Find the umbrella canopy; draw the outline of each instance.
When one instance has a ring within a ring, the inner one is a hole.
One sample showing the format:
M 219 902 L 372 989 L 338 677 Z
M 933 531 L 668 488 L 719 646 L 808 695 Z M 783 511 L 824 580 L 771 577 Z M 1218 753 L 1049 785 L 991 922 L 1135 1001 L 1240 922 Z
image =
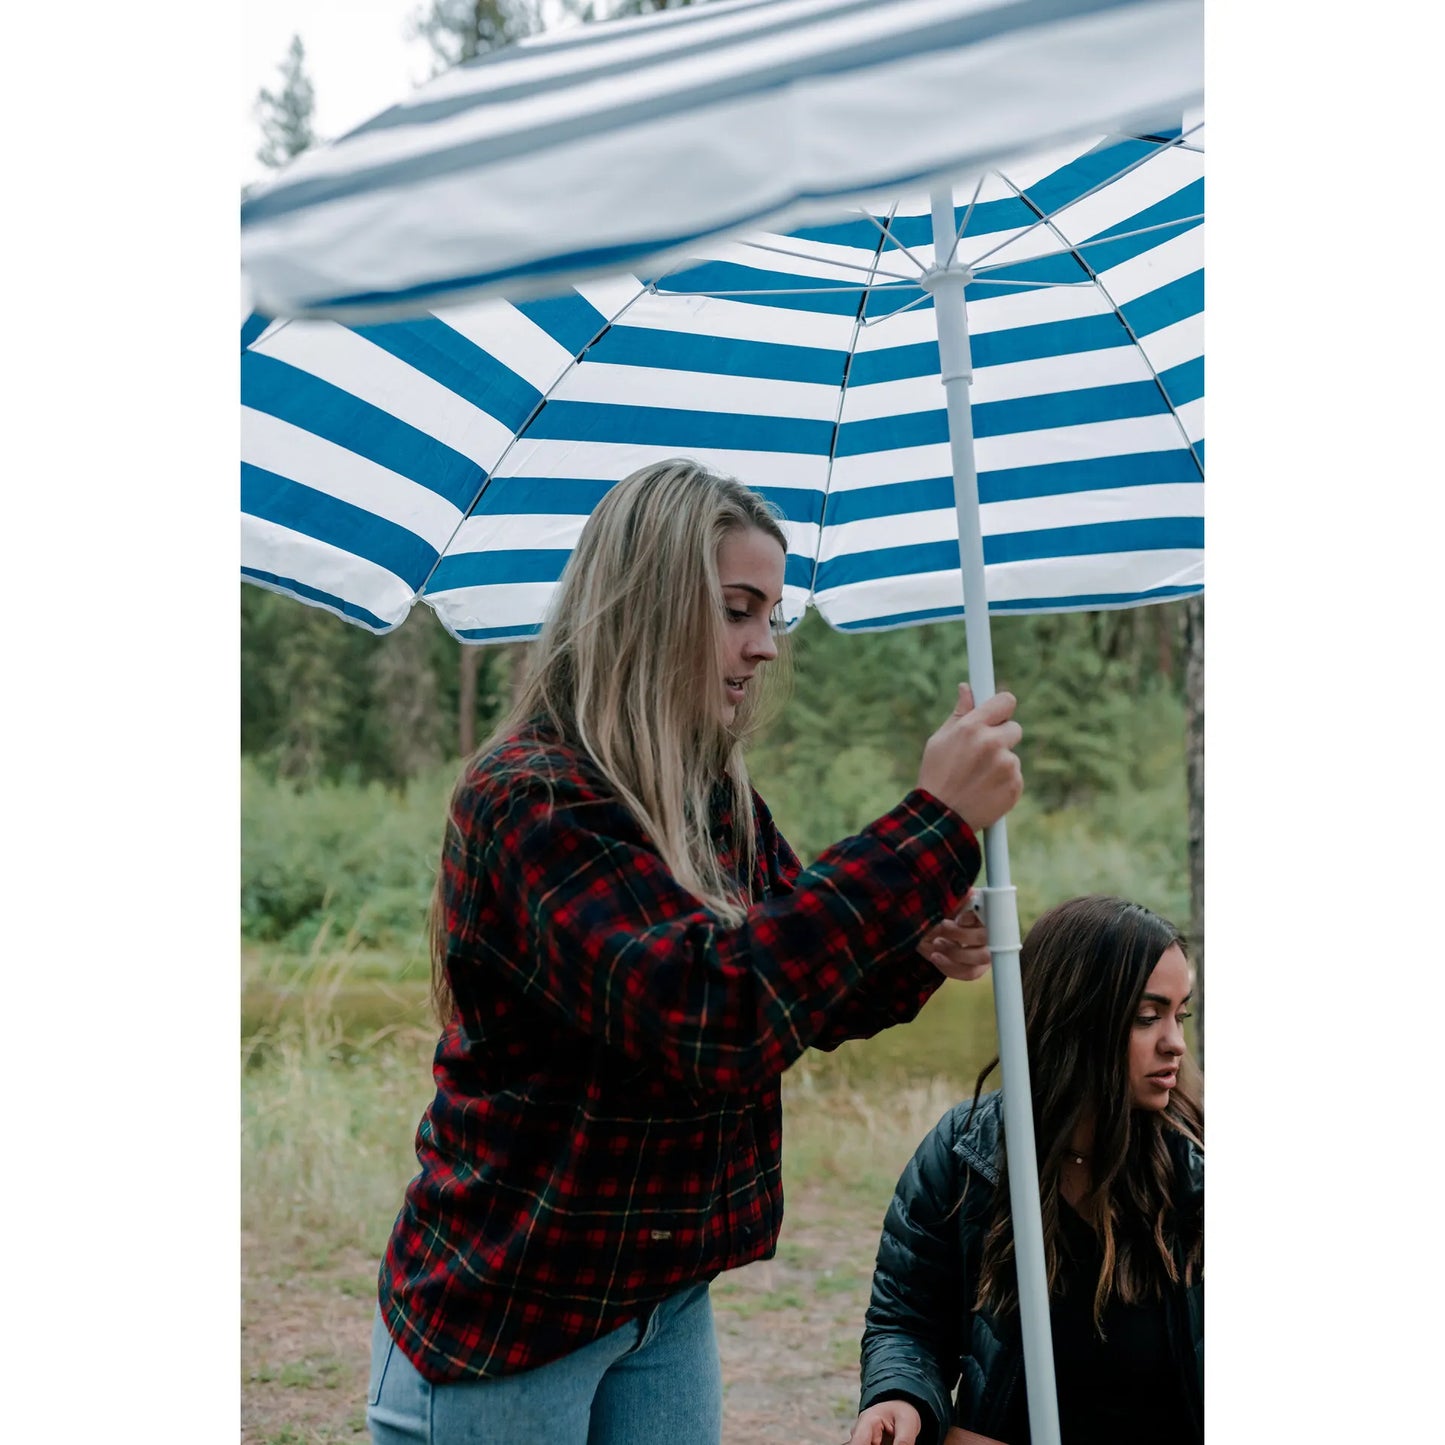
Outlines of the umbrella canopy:
M 485 301 L 402 322 L 350 328 L 333 322 L 248 320 L 242 334 L 243 574 L 381 632 L 400 624 L 418 596 L 464 641 L 505 641 L 533 635 L 587 514 L 608 486 L 645 462 L 685 453 L 755 485 L 782 509 L 790 539 L 785 610 L 792 623 L 811 600 L 834 627 L 861 631 L 962 615 L 958 530 L 933 295 L 923 285 L 936 259 L 926 196 L 818 228 L 700 245 L 689 260 L 650 281 L 618 276 L 535 302 Z M 1202 587 L 1203 318 L 1202 125 L 1193 120 L 1172 134 L 1104 138 L 1031 157 L 959 191 L 954 214 L 972 344 L 972 409 L 989 605 L 994 612 L 1125 606 L 1184 595 Z
M 1145 129 L 1199 101 L 1201 0 L 716 0 L 709 4 L 539 37 L 456 68 L 330 146 L 303 156 L 242 206 L 242 258 L 257 305 L 267 315 L 321 315 L 369 321 L 493 291 L 514 298 L 554 292 L 560 281 L 653 268 L 703 237 L 763 224 L 780 231 L 837 214 L 843 201 L 917 188 L 1091 131 Z

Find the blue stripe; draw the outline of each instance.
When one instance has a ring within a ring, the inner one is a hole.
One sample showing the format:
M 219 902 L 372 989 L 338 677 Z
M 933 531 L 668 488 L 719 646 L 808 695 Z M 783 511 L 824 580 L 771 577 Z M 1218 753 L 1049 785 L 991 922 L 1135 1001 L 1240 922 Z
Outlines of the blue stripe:
M 426 586 L 425 593 L 430 594 L 466 587 L 520 583 L 551 583 L 557 581 L 572 553 L 567 549 L 509 549 L 504 550 L 449 554 L 439 561 Z
M 616 482 L 603 480 L 511 476 L 493 478 L 471 516 L 551 515 L 588 516 Z M 774 504 L 787 521 L 820 524 L 825 493 L 816 489 L 755 486 L 751 488 Z
M 1203 181 L 1197 181 L 1159 202 L 1090 237 L 1077 253 L 1083 264 L 1074 260 L 1072 255 L 1033 259 L 984 271 L 990 281 L 1007 280 L 1059 283 L 1076 282 L 1120 265 L 1202 225 L 1200 220 L 1185 220 L 1203 213 Z M 1011 287 L 989 286 L 969 290 L 970 299 L 983 299 L 983 294 L 1011 295 Z M 1146 229 L 1176 223 L 1171 230 Z M 1099 240 L 1112 234 L 1120 236 L 1119 240 Z M 1127 234 L 1140 230 L 1146 234 Z
M 268 318 L 253 310 L 242 324 L 241 331 L 241 348 L 243 352 L 251 345 L 270 323 Z
M 399 624 L 386 622 L 370 611 L 345 599 L 290 578 L 256 568 L 241 566 L 242 576 L 255 582 L 269 584 L 271 589 L 283 592 L 301 601 L 316 603 L 341 613 L 377 633 L 389 632 Z
M 989 201 L 982 201 L 973 207 L 965 233 L 966 237 L 995 234 L 1020 229 L 1033 223 L 1037 218 L 1036 213 L 1022 200 L 1015 196 Z M 911 249 L 932 246 L 933 238 L 931 213 L 896 216 L 889 222 L 889 233 L 898 243 Z M 954 207 L 954 228 L 956 232 L 968 207 L 965 203 Z M 892 249 L 885 245 L 884 256 Z
M 1163 200 L 1088 238 L 1090 243 L 1082 252 L 1095 273 L 1109 269 L 1200 226 L 1202 222 L 1197 220 L 1185 222 L 1185 218 L 1202 215 L 1204 209 L 1204 184 L 1202 179 L 1190 183 Z M 1178 227 L 1170 230 L 1151 230 L 1147 233 L 1112 242 L 1106 240 L 1109 236 L 1163 225 L 1179 221 Z
M 977 369 L 1023 361 L 1055 357 L 1133 344 L 1127 330 L 1116 315 L 1111 313 L 975 334 L 970 337 L 971 356 Z M 940 367 L 937 343 L 930 341 L 856 354 L 849 375 L 850 386 L 938 375 Z
M 757 484 L 752 484 L 751 489 L 773 504 L 787 522 L 821 524 L 826 495 L 823 490 L 812 488 L 789 488 Z
M 1121 307 L 1122 313 L 1137 337 L 1143 337 L 1189 317 L 1200 314 L 1204 307 L 1204 273 L 1201 269 L 1137 298 Z
M 541 631 L 541 623 L 536 624 L 520 624 L 508 627 L 490 628 L 456 629 L 455 635 L 468 642 L 479 642 L 529 638 L 539 635 Z
M 386 569 L 416 590 L 421 586 L 438 558 L 436 550 L 415 533 L 369 511 L 253 465 L 241 463 L 241 511 L 337 547 Z
M 539 300 L 513 303 L 516 310 L 529 319 L 574 356 L 578 358 L 609 323 L 609 319 L 574 290 L 564 294 Z
M 1158 144 L 1134 138 L 1121 139 L 1110 138 L 1031 185 L 1025 193 L 1032 204 L 1045 214 L 1051 214 L 1118 174 L 1137 161 L 1162 149 Z
M 674 409 L 553 400 L 544 406 L 525 434 L 528 439 L 553 439 L 577 442 L 619 442 L 637 446 L 658 446 L 686 450 L 694 448 L 737 449 L 828 456 L 834 427 L 828 422 Z
M 659 286 L 659 294 L 700 292 L 710 296 L 739 291 L 763 293 L 729 298 L 749 304 L 773 306 L 791 310 L 843 316 L 857 316 L 867 280 L 861 272 L 854 284 L 850 282 L 754 268 L 728 262 L 706 262 L 669 275 Z M 882 282 L 868 290 L 870 304 L 887 310 L 915 299 L 922 291 L 917 283 Z M 785 293 L 773 297 L 766 293 Z
M 588 516 L 617 482 L 610 480 L 550 478 L 510 476 L 493 478 L 471 512 L 471 516 L 542 515 Z
M 1181 446 L 1169 449 L 981 472 L 979 480 L 980 502 L 1019 500 L 1051 495 L 1136 486 L 1199 483 L 1201 476 L 1181 438 Z
M 627 326 L 613 325 L 588 352 L 586 361 L 658 369 L 835 385 L 840 385 L 848 356 L 844 351 L 805 346 L 743 340 Z
M 1182 446 L 1176 450 L 1143 453 L 981 473 L 979 477 L 980 503 L 1069 495 L 1078 492 L 1151 485 L 1178 484 L 1200 485 L 1199 473 L 1188 450 Z M 829 495 L 825 526 L 832 527 L 860 521 L 954 508 L 955 499 L 952 476 L 939 477 L 840 491 Z
M 551 583 L 559 579 L 571 555 L 570 551 L 563 549 L 509 549 L 448 555 L 440 560 L 424 591 L 430 594 L 470 587 L 522 583 Z M 813 559 L 789 552 L 785 562 L 785 584 L 806 589 L 812 583 Z
M 967 300 L 976 302 L 996 299 L 1032 288 L 1021 285 L 1011 286 L 999 283 L 1013 281 L 1064 285 L 1088 283 L 1092 280 L 1084 266 L 1072 253 L 1045 256 L 987 269 L 982 274 L 988 284 L 970 284 L 966 291 Z
M 1163 414 L 1168 408 L 1153 379 L 979 404 L 972 409 L 974 438 L 986 438 L 1068 426 Z M 947 413 L 942 409 L 845 423 L 840 426 L 835 455 L 840 457 L 864 455 L 907 447 L 935 444 L 948 441 Z
M 435 317 L 354 327 L 355 333 L 443 386 L 513 430 L 518 429 L 542 399 L 542 393 L 479 346 Z
M 1203 518 L 1170 518 L 1104 523 L 985 536 L 983 540 L 985 565 L 1058 557 L 1071 557 L 1143 550 L 1203 549 Z M 820 563 L 814 586 L 817 591 L 888 578 L 957 570 L 959 563 L 957 540 L 952 539 L 852 553 Z
M 478 493 L 486 474 L 474 461 L 392 415 L 319 378 L 279 360 L 253 351 L 244 353 L 241 360 L 241 404 L 287 422 L 404 476 L 465 510 Z
M 1138 591 L 990 601 L 989 614 L 1009 613 L 1054 612 L 1111 608 L 1151 601 L 1160 601 L 1198 594 L 1203 591 L 1202 585 L 1168 586 Z M 847 633 L 878 631 L 931 622 L 957 621 L 964 616 L 964 608 L 960 605 L 897 613 L 840 624 L 829 623 L 838 631 Z
M 1205 367 L 1203 358 L 1199 357 L 1168 369 L 1161 373 L 1159 378 L 1173 406 L 1177 408 L 1204 396 L 1205 384 Z

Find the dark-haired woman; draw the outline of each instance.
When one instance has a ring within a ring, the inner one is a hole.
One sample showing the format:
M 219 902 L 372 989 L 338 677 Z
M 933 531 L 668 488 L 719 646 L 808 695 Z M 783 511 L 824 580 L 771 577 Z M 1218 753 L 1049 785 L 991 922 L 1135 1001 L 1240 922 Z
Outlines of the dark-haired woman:
M 1062 1445 L 1195 1445 L 1203 1440 L 1203 1113 L 1197 1072 L 1186 1054 L 1184 1031 L 1193 984 L 1180 933 L 1151 911 L 1118 898 L 1086 897 L 1060 904 L 1039 918 L 1024 941 L 1021 960 Z M 1029 1438 L 1000 1093 L 980 1094 L 997 1059 L 981 1073 L 973 1098 L 954 1107 L 924 1140 L 901 1178 L 886 1217 L 863 1339 L 861 1410 L 850 1445 L 1023 1445 Z
M 975 833 L 1007 812 L 1021 792 L 1013 698 L 1003 693 L 975 708 L 967 694 L 924 747 L 917 786 L 895 808 L 803 869 L 750 786 L 743 754 L 765 675 L 775 656 L 788 538 L 763 499 L 737 482 L 683 460 L 648 465 L 617 484 L 591 514 L 560 583 L 513 712 L 470 763 L 452 801 L 434 913 L 434 992 L 444 1027 L 433 1064 L 437 1091 L 416 1132 L 420 1172 L 408 1187 L 381 1266 L 367 1416 L 375 1445 L 543 1441 L 550 1445 L 718 1445 L 722 1386 L 707 1283 L 720 1271 L 773 1253 L 782 1219 L 780 1074 L 810 1046 L 827 1047 L 911 1019 L 945 976 L 971 977 L 988 965 L 985 942 L 958 911 L 981 863 Z

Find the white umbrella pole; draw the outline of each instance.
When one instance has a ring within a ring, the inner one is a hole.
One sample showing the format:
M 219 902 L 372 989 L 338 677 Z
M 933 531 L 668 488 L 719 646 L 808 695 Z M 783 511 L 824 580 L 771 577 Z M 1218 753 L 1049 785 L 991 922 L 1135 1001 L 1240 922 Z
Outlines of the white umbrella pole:
M 1016 892 L 1010 881 L 1005 820 L 986 830 L 984 842 L 987 888 L 983 890 L 995 994 L 1010 1197 L 1026 1375 L 1030 1434 L 1033 1445 L 1060 1445 L 1020 963 L 1020 936 Z M 952 186 L 944 186 L 932 194 L 932 225 L 937 269 L 923 279 L 934 299 L 942 378 L 946 394 L 965 606 L 965 620 L 970 682 L 976 704 L 995 694 L 995 684 L 985 581 L 980 511 L 969 396 L 972 373 L 964 292 L 971 272 L 955 258 L 956 238 Z

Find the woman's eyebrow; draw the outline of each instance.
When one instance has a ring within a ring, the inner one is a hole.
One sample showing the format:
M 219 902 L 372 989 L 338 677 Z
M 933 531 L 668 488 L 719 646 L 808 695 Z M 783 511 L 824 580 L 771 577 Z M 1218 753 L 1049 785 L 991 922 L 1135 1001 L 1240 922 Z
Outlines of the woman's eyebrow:
M 1168 1007 L 1173 1002 L 1168 996 L 1147 992 L 1142 995 L 1142 1001 L 1154 1003 L 1163 1007 Z M 1189 1002 L 1192 998 L 1192 990 L 1179 1001 L 1181 1005 Z
M 771 609 L 781 604 L 781 597 L 771 602 L 763 590 L 751 584 L 741 582 L 721 583 L 723 591 L 739 590 L 747 593 L 763 603 Z

